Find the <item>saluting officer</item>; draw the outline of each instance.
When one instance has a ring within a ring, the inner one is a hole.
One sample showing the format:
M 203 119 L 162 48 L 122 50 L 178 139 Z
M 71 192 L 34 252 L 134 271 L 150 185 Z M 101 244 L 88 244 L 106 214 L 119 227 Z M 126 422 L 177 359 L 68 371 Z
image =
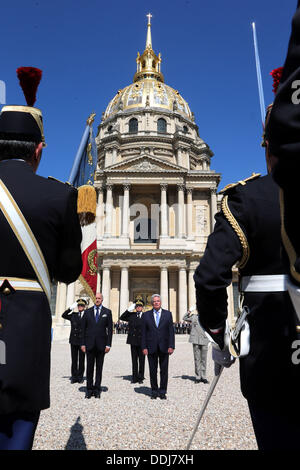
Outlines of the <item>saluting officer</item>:
M 124 321 L 128 322 L 128 329 L 127 344 L 130 344 L 131 348 L 132 370 L 132 379 L 131 383 L 143 383 L 144 378 L 145 358 L 141 348 L 142 326 L 142 319 L 144 303 L 142 299 L 137 299 L 133 305 L 131 306 L 121 315 L 120 319 Z
M 225 188 L 220 212 L 216 216 L 215 228 L 209 238 L 204 255 L 194 275 L 199 321 L 219 346 L 222 351 L 213 350 L 213 358 L 217 362 L 228 367 L 232 364 L 232 358 L 224 344 L 225 321 L 227 317 L 227 286 L 232 282 L 232 266 L 238 262 L 240 278 L 239 283 L 241 293 L 244 297 L 244 303 L 249 309 L 248 321 L 250 326 L 250 349 L 247 356 L 240 358 L 241 391 L 247 400 L 259 449 L 295 449 L 299 447 L 300 431 L 300 422 L 296 419 L 298 398 L 299 368 L 292 361 L 292 345 L 296 334 L 295 315 L 286 288 L 287 272 L 282 263 L 281 257 L 279 191 L 272 175 L 262 176 L 256 175 Z M 267 167 L 270 174 L 275 159 L 266 149 Z
M 86 299 L 80 298 L 73 304 L 62 314 L 62 318 L 71 321 L 71 328 L 69 340 L 70 345 L 71 349 L 71 383 L 83 383 L 84 366 L 85 358 L 85 354 L 81 349 L 82 327 L 82 318 L 84 314 L 87 303 Z M 74 310 L 78 306 L 78 313 Z
M 50 407 L 49 387 L 50 371 L 51 319 L 50 305 L 51 283 L 53 279 L 66 283 L 74 282 L 79 276 L 82 268 L 80 242 L 81 244 L 81 229 L 77 213 L 77 191 L 69 185 L 36 175 L 45 144 L 41 111 L 34 107 L 36 88 L 41 75 L 41 70 L 30 68 L 20 68 L 18 74 L 29 106 L 3 106 L 0 116 L 0 225 L 1 234 L 0 257 L 1 261 L 0 284 L 0 343 L 3 351 L 0 357 L 0 449 L 31 449 L 40 410 Z

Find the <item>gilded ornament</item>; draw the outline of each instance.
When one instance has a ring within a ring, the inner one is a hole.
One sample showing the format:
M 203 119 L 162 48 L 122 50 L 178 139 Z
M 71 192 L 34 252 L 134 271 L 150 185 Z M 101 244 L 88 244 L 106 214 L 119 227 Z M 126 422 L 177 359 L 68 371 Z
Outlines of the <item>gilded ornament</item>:
M 97 274 L 97 267 L 95 264 L 94 259 L 97 253 L 97 251 L 95 248 L 94 250 L 90 250 L 92 251 L 88 254 L 88 265 L 90 269 L 88 270 L 89 274 L 93 276 Z

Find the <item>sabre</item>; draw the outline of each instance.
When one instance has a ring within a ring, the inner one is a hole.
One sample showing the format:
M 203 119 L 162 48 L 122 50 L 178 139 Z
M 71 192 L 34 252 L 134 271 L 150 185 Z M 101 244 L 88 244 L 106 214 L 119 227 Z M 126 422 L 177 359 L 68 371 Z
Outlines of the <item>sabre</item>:
M 265 114 L 266 110 L 265 109 L 265 104 L 264 97 L 262 80 L 260 62 L 258 48 L 256 30 L 255 22 L 252 23 L 253 35 L 254 47 L 255 55 L 256 67 L 257 77 L 259 96 L 260 105 L 261 117 L 263 126 L 264 126 Z
M 212 382 L 200 412 L 196 423 L 193 430 L 191 437 L 187 445 L 186 450 L 189 450 L 192 443 L 194 437 L 198 428 L 207 406 L 218 382 L 224 367 L 216 363 L 215 364 L 215 376 Z

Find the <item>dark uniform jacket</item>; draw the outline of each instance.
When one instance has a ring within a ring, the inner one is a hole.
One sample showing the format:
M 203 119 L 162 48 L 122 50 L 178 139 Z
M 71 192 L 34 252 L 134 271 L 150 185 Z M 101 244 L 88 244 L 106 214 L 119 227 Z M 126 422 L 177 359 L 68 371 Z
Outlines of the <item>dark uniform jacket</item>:
M 0 414 L 18 411 L 36 411 L 49 407 L 50 344 L 51 334 L 51 313 L 46 295 L 40 292 L 16 291 L 6 296 L 0 292 L 0 340 L 6 344 L 6 364 L 0 364 Z M 12 161 L 0 161 L 0 178 L 8 188 L 21 210 L 38 242 L 47 264 L 51 279 L 67 283 L 74 282 L 80 274 L 82 267 L 80 244 L 81 240 L 81 230 L 77 214 L 77 191 L 68 185 L 36 175 L 25 161 L 10 160 Z M 0 210 L 1 243 L 0 248 L 0 276 L 30 279 L 36 280 L 36 276 L 24 252 Z
M 194 276 L 200 324 L 207 330 L 223 327 L 227 314 L 227 297 L 226 288 L 232 281 L 232 266 L 238 261 L 243 263 L 239 270 L 241 276 L 285 274 L 281 259 L 280 222 L 278 188 L 270 175 L 248 181 L 245 185 L 238 185 L 228 190 L 222 204 L 222 209 L 216 216 L 215 228 L 208 240 L 207 247 Z M 291 347 L 295 333 L 294 314 L 287 292 L 245 292 L 244 302 L 250 309 L 249 321 L 251 334 L 250 339 L 250 353 L 240 360 L 241 388 L 245 397 L 258 401 L 262 400 L 272 402 L 274 399 L 277 403 L 286 396 L 286 390 L 292 387 L 294 370 L 291 358 L 292 351 Z M 238 223 L 238 227 L 233 228 L 234 220 Z
M 112 315 L 111 310 L 107 308 L 102 306 L 100 316 L 98 322 L 96 322 L 95 317 L 94 310 L 94 306 L 85 311 L 85 313 L 82 319 L 82 334 L 81 345 L 85 345 L 87 350 L 96 349 L 100 351 L 105 350 L 106 346 L 111 347 L 112 341 Z
M 132 345 L 139 346 L 141 345 L 142 327 L 142 318 L 143 314 L 141 311 L 142 315 L 141 316 L 136 312 L 130 312 L 127 310 L 120 316 L 120 320 L 128 322 L 129 328 L 128 330 L 127 343 Z
M 62 319 L 63 318 L 70 321 L 71 323 L 71 329 L 69 339 L 69 343 L 77 346 L 81 346 L 82 332 L 82 318 L 80 313 L 78 312 L 72 312 L 70 315 L 71 309 L 67 309 L 62 315 Z M 85 312 L 83 310 L 82 314 L 83 316 Z
M 162 308 L 160 320 L 158 327 L 157 327 L 154 319 L 153 310 L 150 310 L 143 313 L 142 318 L 142 339 L 141 346 L 142 350 L 147 349 L 149 354 L 153 354 L 159 350 L 164 353 L 167 353 L 169 348 L 175 349 L 175 336 L 172 315 L 170 311 L 163 309 Z

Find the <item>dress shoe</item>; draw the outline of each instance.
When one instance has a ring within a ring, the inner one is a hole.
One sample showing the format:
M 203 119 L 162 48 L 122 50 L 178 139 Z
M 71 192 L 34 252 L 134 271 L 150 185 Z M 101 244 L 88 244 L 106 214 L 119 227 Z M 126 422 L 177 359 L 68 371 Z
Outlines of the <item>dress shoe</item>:
M 91 390 L 87 390 L 86 393 L 85 398 L 90 399 L 91 398 L 93 393 L 92 392 Z
M 201 382 L 206 383 L 204 384 L 208 384 L 210 382 L 206 379 L 201 378 Z
M 79 377 L 77 380 L 78 383 L 83 383 L 84 381 L 83 377 Z
M 71 384 L 76 383 L 77 382 L 77 378 L 73 377 L 71 377 Z
M 166 400 L 167 399 L 166 394 L 161 394 L 160 393 L 159 398 L 162 399 Z
M 194 383 L 197 384 L 199 384 L 201 381 L 201 379 L 196 379 Z
M 96 391 L 95 393 L 94 391 L 94 396 L 95 398 L 99 398 L 100 399 L 101 398 L 101 394 L 100 391 Z
M 151 399 L 157 399 L 157 395 L 156 394 L 152 394 L 151 397 Z

